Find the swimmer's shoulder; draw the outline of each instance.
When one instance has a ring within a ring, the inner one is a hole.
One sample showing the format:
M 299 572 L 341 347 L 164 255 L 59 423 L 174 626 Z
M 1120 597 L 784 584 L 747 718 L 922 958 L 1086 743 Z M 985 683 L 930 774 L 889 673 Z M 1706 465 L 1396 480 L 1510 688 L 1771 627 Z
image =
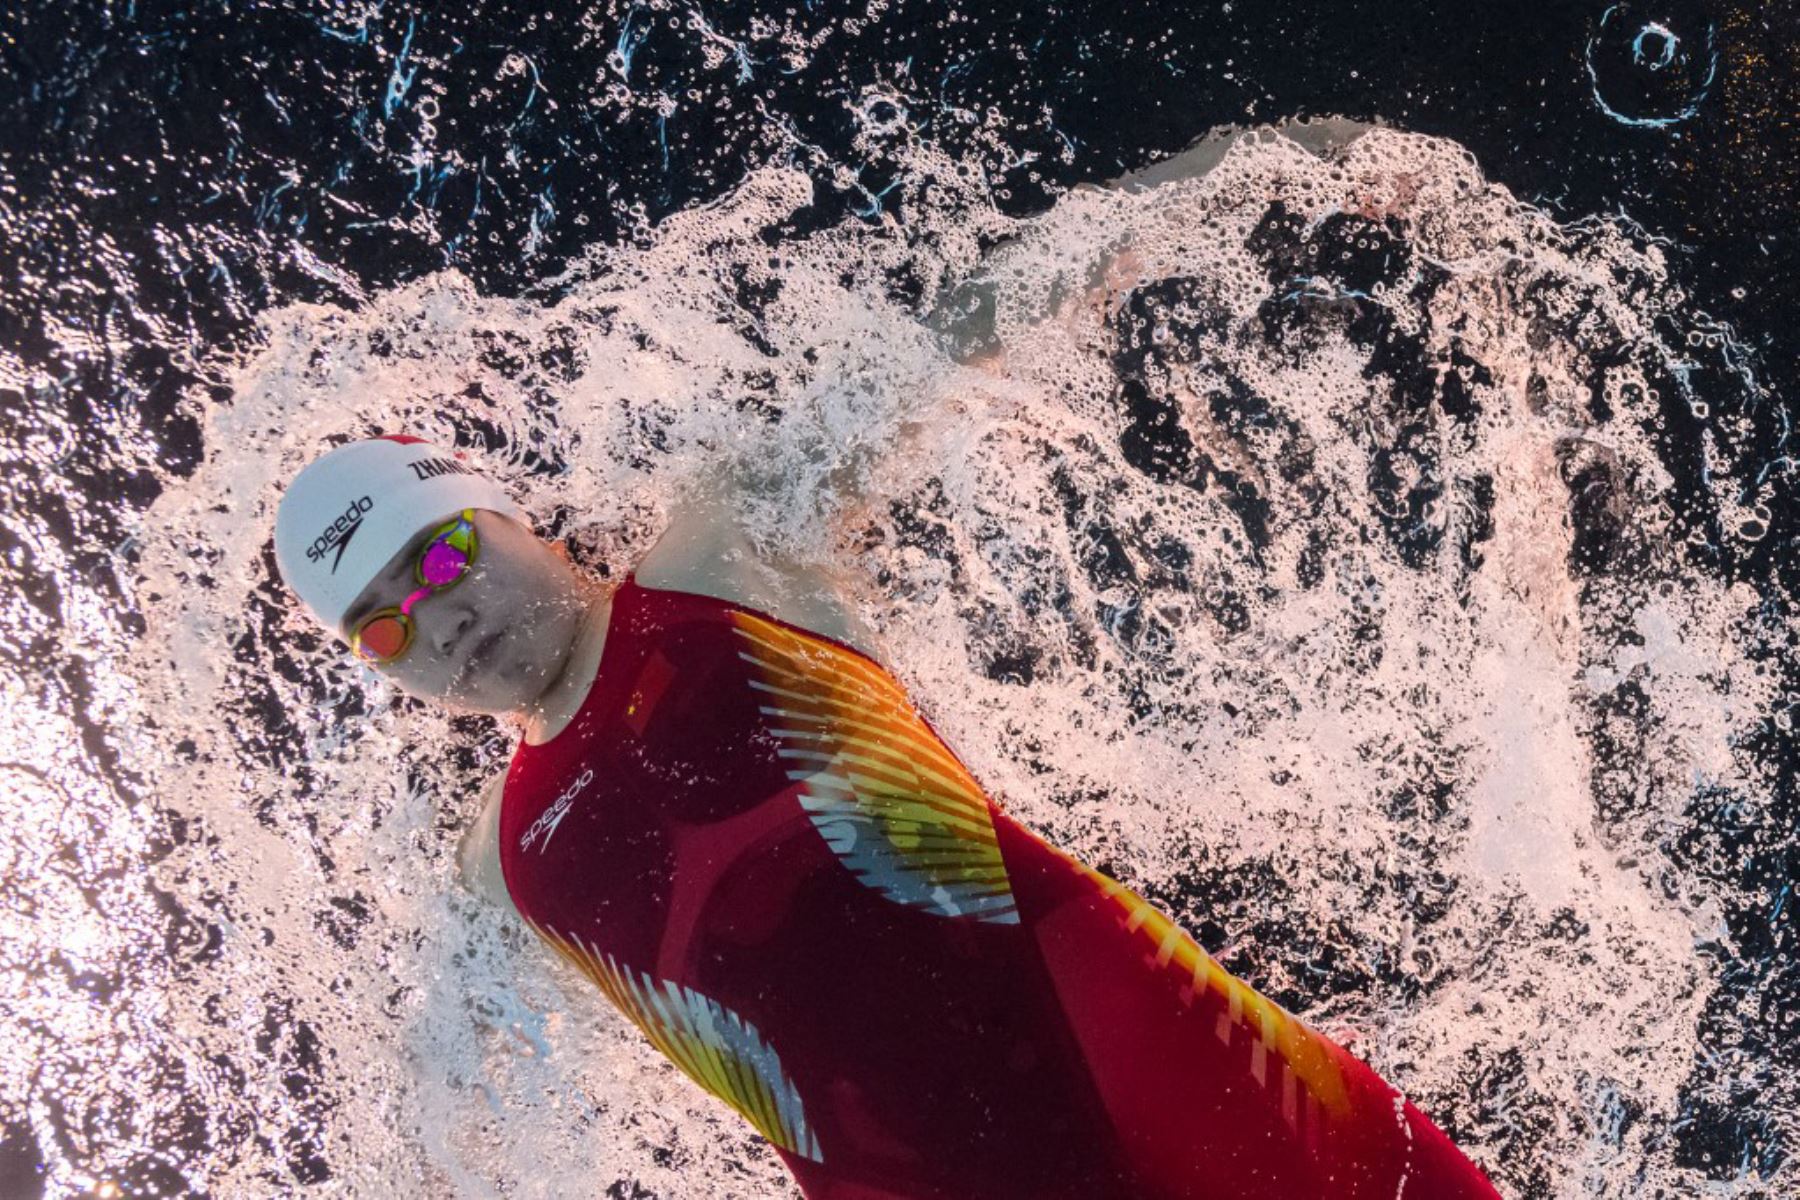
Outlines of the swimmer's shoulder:
M 834 568 L 757 550 L 736 515 L 740 509 L 728 484 L 717 484 L 683 502 L 659 539 L 637 564 L 632 575 L 642 587 L 707 595 L 746 607 L 845 643 L 879 661 L 886 661 L 877 638 L 847 600 Z

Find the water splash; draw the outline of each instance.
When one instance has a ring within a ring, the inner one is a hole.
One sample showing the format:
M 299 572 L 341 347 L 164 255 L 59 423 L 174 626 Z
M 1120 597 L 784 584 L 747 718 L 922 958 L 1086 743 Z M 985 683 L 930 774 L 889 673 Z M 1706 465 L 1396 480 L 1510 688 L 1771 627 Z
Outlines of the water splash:
M 768 1148 L 659 1060 L 586 982 L 457 890 L 451 859 L 477 790 L 506 760 L 507 731 L 405 701 L 318 637 L 275 581 L 268 532 L 278 485 L 328 437 L 398 427 L 481 451 L 582 564 L 616 573 L 645 548 L 684 486 L 734 461 L 756 489 L 747 510 L 758 539 L 853 568 L 854 595 L 936 725 L 1018 817 L 1167 908 L 1233 968 L 1372 1060 L 1520 1195 L 1748 1194 L 1789 1184 L 1794 1084 L 1747 1061 L 1716 1062 L 1719 980 L 1745 960 L 1720 914 L 1744 898 L 1692 864 L 1720 809 L 1767 804 L 1770 768 L 1751 736 L 1794 702 L 1777 662 L 1796 640 L 1786 609 L 1705 565 L 1704 550 L 1767 496 L 1735 456 L 1727 398 L 1772 404 L 1672 281 L 1666 249 L 1616 220 L 1561 225 L 1488 183 L 1455 144 L 1379 130 L 1323 157 L 1270 134 L 1216 144 L 1130 188 L 1077 190 L 1032 221 L 997 214 L 977 167 L 918 146 L 870 222 L 807 232 L 811 184 L 795 171 L 759 170 L 722 202 L 674 216 L 637 244 L 598 251 L 532 297 L 494 299 L 447 272 L 374 296 L 358 311 L 296 303 L 273 312 L 205 423 L 206 458 L 149 509 L 131 585 L 147 624 L 82 710 L 99 715 L 146 805 L 124 809 L 58 764 L 72 724 L 8 725 L 0 754 L 34 824 L 4 842 L 7 991 L 0 1012 L 22 1036 L 0 1059 L 0 1095 L 48 1155 L 55 1188 L 87 1190 L 110 1168 L 232 1196 L 317 1184 L 348 1194 L 792 1196 Z M 1680 1128 L 1712 1093 L 1754 1098 L 1771 1152 L 1728 1173 L 1683 1155 Z M 870 101 L 871 137 L 903 119 Z

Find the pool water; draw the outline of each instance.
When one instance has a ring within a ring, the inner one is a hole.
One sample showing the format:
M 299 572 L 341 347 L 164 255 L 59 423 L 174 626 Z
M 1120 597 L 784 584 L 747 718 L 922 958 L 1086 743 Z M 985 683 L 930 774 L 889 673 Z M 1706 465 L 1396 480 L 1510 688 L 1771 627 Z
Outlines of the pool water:
M 1514 1196 L 1783 1196 L 1800 1187 L 1800 997 L 1791 891 L 1796 859 L 1795 481 L 1789 439 L 1794 181 L 1777 38 L 1736 10 L 1601 4 L 1533 18 L 1333 5 L 1145 10 L 639 4 L 433 8 L 296 2 L 22 10 L 8 36 L 0 430 L 0 812 L 0 1195 L 796 1196 L 767 1145 L 651 1050 L 584 980 L 456 884 L 455 846 L 516 735 L 492 720 L 434 712 L 347 661 L 299 613 L 275 574 L 269 529 L 280 484 L 327 439 L 402 429 L 480 454 L 583 567 L 618 578 L 689 488 L 729 464 L 753 487 L 745 518 L 762 544 L 837 564 L 920 705 L 1009 812 L 1166 909 L 1234 971 L 1399 1084 Z

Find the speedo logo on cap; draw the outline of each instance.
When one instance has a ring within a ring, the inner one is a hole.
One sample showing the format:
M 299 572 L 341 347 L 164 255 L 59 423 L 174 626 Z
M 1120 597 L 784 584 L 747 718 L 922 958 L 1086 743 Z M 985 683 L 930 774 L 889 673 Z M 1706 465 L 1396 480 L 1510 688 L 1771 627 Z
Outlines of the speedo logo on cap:
M 351 502 L 344 513 L 335 518 L 314 540 L 307 550 L 307 558 L 314 563 L 321 562 L 326 554 L 336 547 L 336 553 L 332 560 L 330 571 L 334 574 L 351 540 L 362 527 L 365 516 L 374 507 L 370 496 L 366 495 Z

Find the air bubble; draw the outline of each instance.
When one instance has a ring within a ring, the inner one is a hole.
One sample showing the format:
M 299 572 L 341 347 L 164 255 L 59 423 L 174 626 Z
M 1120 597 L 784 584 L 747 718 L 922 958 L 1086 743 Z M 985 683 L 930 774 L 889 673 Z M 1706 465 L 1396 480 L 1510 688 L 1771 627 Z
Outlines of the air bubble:
M 1660 70 L 1670 65 L 1675 59 L 1680 40 L 1668 27 L 1652 21 L 1641 29 L 1632 42 L 1633 56 L 1635 63 L 1650 70 Z
M 857 109 L 858 119 L 864 130 L 873 135 L 888 136 L 896 133 L 905 128 L 908 117 L 907 109 L 898 97 L 885 93 L 872 93 L 866 96 Z

